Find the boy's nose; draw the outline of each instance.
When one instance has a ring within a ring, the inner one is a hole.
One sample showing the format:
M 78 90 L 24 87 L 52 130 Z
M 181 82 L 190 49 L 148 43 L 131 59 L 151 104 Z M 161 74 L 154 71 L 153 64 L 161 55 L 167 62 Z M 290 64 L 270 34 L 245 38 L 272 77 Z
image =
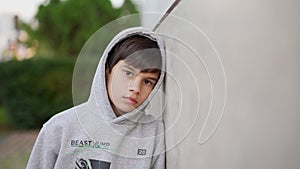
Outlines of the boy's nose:
M 136 93 L 134 94 L 139 94 L 141 89 L 141 85 L 138 79 L 132 79 L 129 84 L 129 91 Z

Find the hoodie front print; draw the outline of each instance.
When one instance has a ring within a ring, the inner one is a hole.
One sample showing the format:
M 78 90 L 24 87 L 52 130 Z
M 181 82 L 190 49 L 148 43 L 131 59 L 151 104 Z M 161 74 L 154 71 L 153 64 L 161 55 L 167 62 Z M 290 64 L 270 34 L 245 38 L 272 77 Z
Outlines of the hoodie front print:
M 161 85 L 165 73 L 161 73 L 156 85 L 144 103 L 140 105 L 137 109 L 117 117 L 113 111 L 107 93 L 105 75 L 105 64 L 110 50 L 120 41 L 132 35 L 141 35 L 157 42 L 162 54 L 162 72 L 164 69 L 165 61 L 165 57 L 163 45 L 158 36 L 154 33 L 141 27 L 135 27 L 123 31 L 116 35 L 108 45 L 103 54 L 99 63 L 94 77 L 90 95 L 88 101 L 57 114 L 44 124 L 38 136 L 27 165 L 27 169 L 63 169 L 69 168 L 74 169 L 165 169 L 165 151 L 164 128 L 162 118 L 156 119 L 151 115 L 144 112 L 149 102 Z

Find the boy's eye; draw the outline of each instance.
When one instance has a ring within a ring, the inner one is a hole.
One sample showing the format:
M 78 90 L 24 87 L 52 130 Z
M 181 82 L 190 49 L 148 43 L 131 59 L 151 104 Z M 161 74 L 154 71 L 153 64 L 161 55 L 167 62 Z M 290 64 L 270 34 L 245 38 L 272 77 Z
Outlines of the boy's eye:
M 144 83 L 147 85 L 152 86 L 153 84 L 154 83 L 149 80 L 145 80 Z
M 125 75 L 128 77 L 130 77 L 134 74 L 133 73 L 129 71 L 125 71 Z

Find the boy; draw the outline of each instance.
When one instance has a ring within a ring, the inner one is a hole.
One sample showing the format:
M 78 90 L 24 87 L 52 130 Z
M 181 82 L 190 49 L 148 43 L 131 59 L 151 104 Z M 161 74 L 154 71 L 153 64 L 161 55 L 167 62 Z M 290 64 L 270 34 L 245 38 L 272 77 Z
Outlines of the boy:
M 161 169 L 165 168 L 164 139 L 164 127 L 161 119 L 155 119 L 150 115 L 145 113 L 145 108 L 162 83 L 164 76 L 164 71 L 165 58 L 163 50 L 163 46 L 157 35 L 141 27 L 127 29 L 118 34 L 110 43 L 105 50 L 99 63 L 95 74 L 91 90 L 90 96 L 87 102 L 57 114 L 45 123 L 36 141 L 27 166 L 28 169 L 34 168 L 38 169 L 45 168 L 62 168 L 109 169 Z

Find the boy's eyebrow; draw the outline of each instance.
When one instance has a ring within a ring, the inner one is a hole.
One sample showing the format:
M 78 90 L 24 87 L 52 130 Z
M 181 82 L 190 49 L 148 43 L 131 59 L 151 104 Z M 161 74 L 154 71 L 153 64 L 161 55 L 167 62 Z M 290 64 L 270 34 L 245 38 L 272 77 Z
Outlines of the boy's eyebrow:
M 156 82 L 158 79 L 156 78 L 150 77 L 147 79 L 150 79 Z
M 134 72 L 136 72 L 136 70 L 132 67 L 128 65 L 122 65 L 122 67 L 129 69 Z M 157 81 L 159 79 L 157 78 L 152 77 L 148 77 L 146 78 L 154 81 Z
M 146 76 L 146 79 L 152 80 L 156 82 L 157 80 L 158 82 L 159 76 L 158 78 L 154 77 L 150 77 L 152 76 L 150 74 L 147 78 Z
M 136 72 L 136 70 L 132 67 L 128 65 L 123 65 L 123 67 L 124 67 L 131 70 L 132 71 Z

